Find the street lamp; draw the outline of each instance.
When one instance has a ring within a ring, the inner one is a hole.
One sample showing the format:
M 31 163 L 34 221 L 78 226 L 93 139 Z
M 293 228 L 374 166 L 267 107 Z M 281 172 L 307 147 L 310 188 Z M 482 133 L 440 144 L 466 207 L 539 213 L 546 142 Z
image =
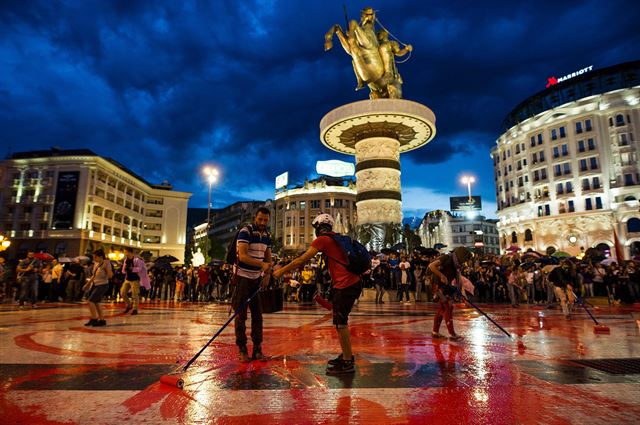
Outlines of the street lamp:
M 208 252 L 209 240 L 209 229 L 211 220 L 210 216 L 211 212 L 211 207 L 212 187 L 213 183 L 217 181 L 219 175 L 219 171 L 215 168 L 211 167 L 205 167 L 203 170 L 209 184 L 208 196 L 207 217 L 207 221 L 205 243 L 205 257 L 209 256 Z
M 472 202 L 471 189 L 471 184 L 474 183 L 475 183 L 475 178 L 472 176 L 463 176 L 461 180 L 462 183 L 467 185 L 468 190 L 468 194 L 469 202 Z
M 2 235 L 0 235 L 0 252 L 4 251 L 9 248 L 9 247 L 11 243 L 9 239 Z

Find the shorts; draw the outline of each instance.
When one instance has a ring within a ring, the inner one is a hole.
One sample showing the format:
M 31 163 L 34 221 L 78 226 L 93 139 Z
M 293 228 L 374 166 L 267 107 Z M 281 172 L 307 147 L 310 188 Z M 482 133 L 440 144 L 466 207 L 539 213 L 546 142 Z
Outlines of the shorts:
M 100 285 L 94 286 L 92 287 L 87 298 L 89 302 L 98 303 L 99 303 L 107 292 L 109 288 L 109 284 L 102 284 L 104 285 Z
M 350 286 L 342 289 L 334 288 L 332 289 L 333 297 L 332 295 L 333 313 L 333 325 L 348 325 L 348 317 L 355 302 L 360 296 L 362 289 L 362 282 L 360 281 Z

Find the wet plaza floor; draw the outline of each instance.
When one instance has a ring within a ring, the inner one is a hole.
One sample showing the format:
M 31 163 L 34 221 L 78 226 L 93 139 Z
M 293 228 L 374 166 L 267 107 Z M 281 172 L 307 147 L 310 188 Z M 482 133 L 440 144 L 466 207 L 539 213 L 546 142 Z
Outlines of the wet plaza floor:
M 357 372 L 353 376 L 325 376 L 326 361 L 339 353 L 336 334 L 326 309 L 289 305 L 281 312 L 265 315 L 263 350 L 272 358 L 267 362 L 238 363 L 231 324 L 186 372 L 184 391 L 158 383 L 160 378 L 194 355 L 228 318 L 229 305 L 160 303 L 142 304 L 139 316 L 122 315 L 122 305 L 106 304 L 107 327 L 84 327 L 88 317 L 86 305 L 46 304 L 37 309 L 18 310 L 16 306 L 0 305 L 0 422 L 10 424 L 116 424 L 120 423 L 241 424 L 624 424 L 640 423 L 640 307 L 605 307 L 595 310 L 596 318 L 611 328 L 609 334 L 594 333 L 593 321 L 579 309 L 568 322 L 558 310 L 523 306 L 515 309 L 502 305 L 480 305 L 515 337 L 510 339 L 472 308 L 455 308 L 455 326 L 464 339 L 456 342 L 430 338 L 435 306 L 429 303 L 378 305 L 361 301 L 350 318 Z

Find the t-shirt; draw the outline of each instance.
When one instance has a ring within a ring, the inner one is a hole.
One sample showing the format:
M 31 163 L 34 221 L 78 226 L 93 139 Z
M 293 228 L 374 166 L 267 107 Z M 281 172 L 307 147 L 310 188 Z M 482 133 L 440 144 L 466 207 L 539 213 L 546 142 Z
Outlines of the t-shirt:
M 103 263 L 97 263 L 94 265 L 93 272 L 94 279 L 93 282 L 95 286 L 105 285 L 109 283 L 109 279 L 108 275 L 113 272 L 112 271 L 111 263 L 107 260 L 104 260 Z
M 410 263 L 405 261 L 399 264 L 399 268 L 401 271 L 401 283 L 403 284 L 407 284 L 409 283 L 409 279 L 408 274 L 410 270 Z
M 327 264 L 334 288 L 341 289 L 348 287 L 359 282 L 361 277 L 348 271 L 345 265 L 349 262 L 341 247 L 329 236 L 323 235 L 316 238 L 310 245 L 327 256 Z
M 243 243 L 248 244 L 248 255 L 257 260 L 264 261 L 266 252 L 271 246 L 271 238 L 269 233 L 265 231 L 263 232 L 258 231 L 254 226 L 244 226 L 238 234 L 237 243 L 239 245 Z M 261 275 L 261 269 L 260 267 L 244 263 L 242 261 L 238 261 L 237 276 L 244 277 L 250 279 L 258 279 Z

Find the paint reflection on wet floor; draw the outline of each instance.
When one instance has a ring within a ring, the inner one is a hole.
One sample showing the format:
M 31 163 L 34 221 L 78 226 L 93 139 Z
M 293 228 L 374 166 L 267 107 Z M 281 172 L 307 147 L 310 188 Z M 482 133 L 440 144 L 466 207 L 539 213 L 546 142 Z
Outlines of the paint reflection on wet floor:
M 516 337 L 510 340 L 472 309 L 457 309 L 455 320 L 459 332 L 466 337 L 462 342 L 430 339 L 433 306 L 429 304 L 406 306 L 360 303 L 350 320 L 358 369 L 353 376 L 334 377 L 325 375 L 326 361 L 337 354 L 338 342 L 328 314 L 321 309 L 290 307 L 283 312 L 265 316 L 264 349 L 272 358 L 267 362 L 237 363 L 232 326 L 226 330 L 183 376 L 186 383 L 183 391 L 160 384 L 157 379 L 194 355 L 227 318 L 228 306 L 188 304 L 147 305 L 138 317 L 124 316 L 116 306 L 110 306 L 107 328 L 85 328 L 86 312 L 81 306 L 56 306 L 36 311 L 19 311 L 7 306 L 0 307 L 0 411 L 7 423 L 81 423 L 104 424 L 127 420 L 136 423 L 401 423 L 640 423 L 640 374 L 611 374 L 575 363 L 575 359 L 626 358 L 640 357 L 640 337 L 634 308 L 601 309 L 596 314 L 612 329 L 609 335 L 593 334 L 593 322 L 582 312 L 567 322 L 558 311 L 522 307 L 486 306 L 487 311 Z M 558 400 L 571 399 L 571 410 Z

